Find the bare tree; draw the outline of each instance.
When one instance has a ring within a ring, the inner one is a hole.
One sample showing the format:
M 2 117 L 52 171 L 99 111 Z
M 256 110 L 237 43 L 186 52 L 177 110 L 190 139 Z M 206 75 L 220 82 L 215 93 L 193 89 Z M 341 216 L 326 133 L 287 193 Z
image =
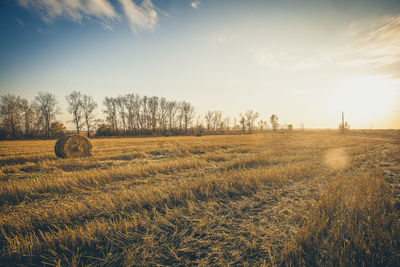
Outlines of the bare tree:
M 95 119 L 94 112 L 97 107 L 97 103 L 94 101 L 92 97 L 87 95 L 83 95 L 82 102 L 82 107 L 83 117 L 86 125 L 87 131 L 87 136 L 90 137 L 90 132 L 94 125 L 95 121 Z
M 278 120 L 278 116 L 276 114 L 272 114 L 270 118 L 270 120 L 273 130 L 276 131 L 278 129 L 279 125 Z
M 169 101 L 167 104 L 167 110 L 168 126 L 170 131 L 177 126 L 176 125 L 176 117 L 178 110 L 178 105 L 176 101 Z
M 207 113 L 205 115 L 205 119 L 206 123 L 207 131 L 211 131 L 210 130 L 213 123 L 213 119 L 214 113 L 211 111 L 207 111 Z
M 103 104 L 104 104 L 105 108 L 104 110 L 103 110 L 106 115 L 106 120 L 108 121 L 112 128 L 113 135 L 117 135 L 118 133 L 118 127 L 117 110 L 117 106 L 116 99 L 111 97 L 105 97 Z
M 188 128 L 192 123 L 194 115 L 194 108 L 190 103 L 183 101 L 185 102 L 181 102 L 181 110 L 184 127 L 186 133 L 188 132 Z
M 160 100 L 159 107 L 159 126 L 160 132 L 162 132 L 163 133 L 166 127 L 166 120 L 168 108 L 168 103 L 167 101 L 163 96 Z
M 38 112 L 40 118 L 39 119 L 41 122 L 45 131 L 47 136 L 50 138 L 51 136 L 51 124 L 55 121 L 57 113 L 58 115 L 59 113 L 59 109 L 57 105 L 58 103 L 55 95 L 47 92 L 39 92 L 37 97 L 36 95 L 35 100 L 37 104 L 36 106 L 37 108 L 37 114 Z
M 252 110 L 248 110 L 245 115 L 247 127 L 249 132 L 252 132 L 253 130 L 255 120 L 259 117 L 259 113 Z
M 82 126 L 81 119 L 82 121 L 82 96 L 80 92 L 74 91 L 73 92 L 66 96 L 66 98 L 68 105 L 68 112 L 72 115 L 73 119 L 72 121 L 75 125 L 77 134 L 79 134 Z
M 221 122 L 222 116 L 222 111 L 214 111 L 213 120 L 212 119 L 213 123 L 213 127 L 216 132 L 219 127 Z
M 262 120 L 261 120 L 258 122 L 260 130 L 263 131 L 264 129 L 265 124 L 266 126 L 266 121 Z
M 135 134 L 137 133 L 137 130 L 139 126 L 138 124 L 140 119 L 140 96 L 136 94 L 129 94 L 124 97 L 125 101 L 125 105 L 127 109 L 128 130 L 132 133 Z
M 246 120 L 245 116 L 241 113 L 239 113 L 239 118 L 240 116 L 239 122 L 242 128 L 242 131 L 245 132 L 246 126 Z
M 21 134 L 21 128 L 20 126 L 22 117 L 21 114 L 22 101 L 20 97 L 14 95 L 9 94 L 1 96 L 0 103 L 0 115 L 2 119 L 4 127 L 10 131 L 12 137 L 16 137 L 16 136 Z
M 22 113 L 24 124 L 25 135 L 28 136 L 32 136 L 34 127 L 35 114 L 34 110 L 33 105 L 31 105 L 27 99 L 22 99 L 22 104 L 21 109 L 22 107 Z
M 230 129 L 230 117 L 228 116 L 226 117 L 225 118 L 223 124 L 224 122 L 224 129 L 227 131 L 231 130 Z
M 154 96 L 150 98 L 149 99 L 148 104 L 149 116 L 149 120 L 153 133 L 156 133 L 157 119 L 158 112 L 159 106 L 159 101 L 158 97 Z
M 117 111 L 118 111 L 122 128 L 124 133 L 125 133 L 127 128 L 126 125 L 127 112 L 126 111 L 126 102 L 124 97 L 122 96 L 117 96 L 119 97 L 115 98 L 115 102 L 117 107 Z

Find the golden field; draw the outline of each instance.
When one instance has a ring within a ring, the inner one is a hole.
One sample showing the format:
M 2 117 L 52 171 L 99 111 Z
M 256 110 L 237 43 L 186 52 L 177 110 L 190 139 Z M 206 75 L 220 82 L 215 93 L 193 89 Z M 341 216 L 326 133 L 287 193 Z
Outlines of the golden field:
M 43 141 L 0 141 L 0 236 L 1 252 L 0 265 L 109 266 L 148 266 L 225 265 L 304 266 L 400 266 L 400 133 L 395 131 L 363 131 L 341 134 L 335 131 L 294 131 L 260 134 L 187 137 L 121 138 L 93 139 L 93 156 L 89 158 L 59 159 L 54 154 L 55 140 Z

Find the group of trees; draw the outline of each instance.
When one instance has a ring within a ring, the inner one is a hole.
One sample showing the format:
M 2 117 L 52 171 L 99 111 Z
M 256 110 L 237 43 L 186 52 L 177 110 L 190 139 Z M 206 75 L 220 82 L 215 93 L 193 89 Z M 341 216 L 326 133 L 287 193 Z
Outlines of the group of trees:
M 239 118 L 233 118 L 233 124 L 229 116 L 223 117 L 222 111 L 207 111 L 203 118 L 199 114 L 195 122 L 195 108 L 188 102 L 171 101 L 164 98 L 143 96 L 136 94 L 131 94 L 115 97 L 104 97 L 103 108 L 104 119 L 96 118 L 95 112 L 98 105 L 91 96 L 85 95 L 76 90 L 66 96 L 67 110 L 71 117 L 76 133 L 80 134 L 83 129 L 89 138 L 92 131 L 96 129 L 96 135 L 168 135 L 214 133 L 231 131 L 252 132 L 257 128 L 256 124 L 260 114 L 251 110 L 239 114 Z M 1 120 L 0 133 L 0 138 L 8 138 L 57 137 L 65 132 L 66 128 L 62 122 L 56 120 L 60 112 L 59 104 L 54 94 L 43 92 L 39 92 L 32 102 L 12 94 L 3 95 L 0 99 L 0 116 Z M 265 120 L 258 120 L 258 129 L 262 130 L 267 129 L 270 124 L 273 130 L 279 130 L 278 116 L 274 113 L 270 118 L 269 123 Z M 287 125 L 287 129 L 292 129 L 292 125 Z
M 39 92 L 34 101 L 30 102 L 26 99 L 19 96 L 9 94 L 1 96 L 0 101 L 0 114 L 2 121 L 2 125 L 0 132 L 1 137 L 23 137 L 21 136 L 32 137 L 38 135 L 46 135 L 50 137 L 55 126 L 53 124 L 56 116 L 59 112 L 55 95 L 48 93 Z
M 115 97 L 105 97 L 103 102 L 104 106 L 105 123 L 101 125 L 100 129 L 104 130 L 113 135 L 121 135 L 165 134 L 177 134 L 188 133 L 193 122 L 195 108 L 189 103 L 184 101 L 180 102 L 174 101 L 169 101 L 164 98 L 143 96 L 136 94 L 126 94 L 128 95 Z

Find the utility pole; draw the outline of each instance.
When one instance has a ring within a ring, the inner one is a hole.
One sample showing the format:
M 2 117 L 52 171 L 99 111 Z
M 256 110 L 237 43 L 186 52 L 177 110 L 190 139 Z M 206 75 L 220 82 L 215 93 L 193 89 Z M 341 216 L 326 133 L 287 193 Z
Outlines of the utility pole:
M 345 127 L 344 122 L 344 112 L 342 112 L 342 127 L 343 131 L 345 128 L 344 125 Z

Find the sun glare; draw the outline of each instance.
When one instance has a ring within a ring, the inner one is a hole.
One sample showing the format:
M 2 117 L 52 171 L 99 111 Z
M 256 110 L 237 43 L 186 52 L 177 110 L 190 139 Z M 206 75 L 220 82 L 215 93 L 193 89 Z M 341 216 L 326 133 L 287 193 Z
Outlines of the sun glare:
M 372 123 L 381 121 L 395 112 L 396 104 L 399 104 L 399 95 L 396 88 L 399 86 L 399 82 L 390 78 L 391 77 L 380 75 L 376 75 L 372 76 L 360 76 L 347 79 L 340 83 L 331 93 L 331 102 L 337 111 L 343 111 L 351 121 L 355 121 L 360 125 L 371 125 Z

